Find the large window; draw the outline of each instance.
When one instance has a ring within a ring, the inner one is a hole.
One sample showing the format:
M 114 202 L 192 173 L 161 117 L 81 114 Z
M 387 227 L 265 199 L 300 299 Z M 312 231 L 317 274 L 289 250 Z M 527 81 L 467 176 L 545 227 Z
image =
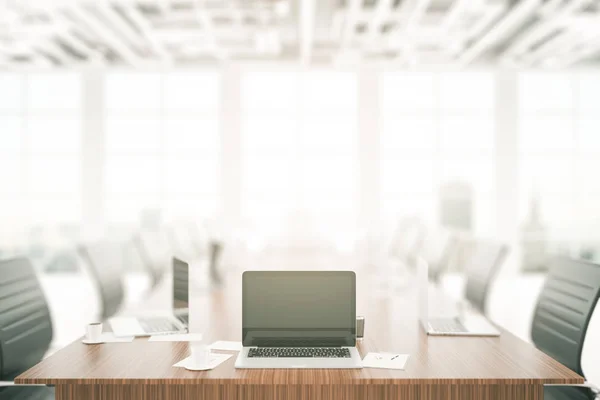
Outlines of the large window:
M 106 136 L 107 140 L 106 175 L 106 206 L 108 219 L 113 222 L 131 222 L 136 220 L 143 209 L 164 209 L 169 217 L 207 217 L 216 214 L 218 191 L 217 182 L 220 147 L 219 142 L 219 76 L 216 72 L 186 73 L 137 73 L 112 73 L 108 75 L 106 85 Z
M 597 205 L 600 200 L 600 185 L 597 175 L 600 165 L 598 158 L 600 151 L 600 122 L 597 98 L 600 88 L 600 78 L 597 74 L 583 73 L 530 72 L 520 74 L 519 83 L 520 127 L 520 154 L 521 162 L 520 185 L 520 217 L 523 222 L 527 217 L 534 197 L 539 199 L 542 221 L 549 230 L 551 240 L 559 243 L 576 242 L 584 246 L 596 237 L 600 219 L 597 212 Z
M 81 122 L 81 83 L 79 74 L 65 73 L 41 73 L 37 74 L 0 74 L 0 182 L 0 215 L 4 226 L 14 233 L 32 226 L 44 226 L 79 223 L 81 217 L 80 150 Z
M 446 183 L 459 183 L 468 185 L 471 189 L 475 232 L 488 235 L 493 228 L 493 187 L 494 175 L 493 152 L 494 132 L 493 119 L 494 95 L 492 74 L 480 72 L 435 74 L 426 73 L 384 72 L 381 82 L 382 104 L 381 169 L 382 213 L 387 220 L 394 220 L 400 216 L 417 214 L 432 222 L 438 222 L 440 188 Z
M 21 207 L 21 199 L 24 189 L 22 174 L 23 130 L 24 98 L 23 82 L 19 74 L 0 74 L 0 183 L 0 218 L 3 222 L 0 227 L 2 233 L 2 241 L 6 241 L 9 233 L 7 227 L 22 224 L 22 217 L 24 213 Z
M 27 79 L 26 93 L 27 99 L 27 109 L 25 117 L 25 147 L 27 194 L 26 204 L 30 223 L 50 223 L 63 222 L 71 224 L 81 222 L 81 170 L 80 166 L 81 146 L 81 80 L 78 74 L 49 74 L 30 75 Z
M 331 238 L 337 233 L 356 226 L 357 204 L 357 82 L 355 74 L 346 72 L 294 71 L 250 72 L 244 75 L 242 87 L 243 129 L 243 213 L 245 217 L 261 226 L 267 225 L 280 230 L 284 224 L 297 222 L 302 227 Z

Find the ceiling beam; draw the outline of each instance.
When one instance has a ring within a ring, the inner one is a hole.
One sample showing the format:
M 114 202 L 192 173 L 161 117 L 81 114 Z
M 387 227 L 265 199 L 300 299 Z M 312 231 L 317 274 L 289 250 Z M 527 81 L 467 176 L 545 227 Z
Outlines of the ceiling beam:
M 57 61 L 61 66 L 67 66 L 71 65 L 75 62 L 81 61 L 73 55 L 68 54 L 54 39 L 53 35 L 52 37 L 48 37 L 41 40 L 37 41 L 32 44 L 32 50 L 45 57 L 53 63 Z
M 62 13 L 58 7 L 53 7 L 47 4 L 40 5 L 40 7 L 55 24 L 60 25 L 60 29 L 55 32 L 55 36 L 59 38 L 64 42 L 70 46 L 76 51 L 86 57 L 91 61 L 102 62 L 104 61 L 103 55 L 96 50 L 91 48 L 74 34 L 72 32 L 75 30 L 80 33 L 81 27 L 76 25 Z
M 554 14 L 558 8 L 559 8 L 563 1 L 564 0 L 547 0 L 545 3 L 540 6 L 539 13 L 544 19 L 547 15 Z
M 342 51 L 349 48 L 355 34 L 356 30 L 356 25 L 362 2 L 361 0 L 348 0 L 348 3 L 343 27 L 342 28 L 342 35 L 340 41 L 340 46 Z
M 125 62 L 137 67 L 145 65 L 145 60 L 139 56 L 136 52 L 129 47 L 112 31 L 98 19 L 87 11 L 78 7 L 73 7 L 68 10 L 73 14 L 74 18 L 75 17 L 95 33 L 99 38 L 103 40 L 105 44 L 118 54 Z
M 390 17 L 392 13 L 393 5 L 393 0 L 379 0 L 373 13 L 368 25 L 368 30 L 369 40 L 373 42 L 380 38 L 381 34 L 381 28 Z
M 76 35 L 68 30 L 65 31 L 58 33 L 57 36 L 76 51 L 86 57 L 88 62 L 99 63 L 104 64 L 104 55 L 95 49 L 91 48 Z
M 205 10 L 205 6 L 206 2 L 203 0 L 192 0 L 194 9 L 194 15 L 199 23 L 201 24 L 202 28 L 206 33 L 208 40 L 208 44 L 213 50 L 214 57 L 219 60 L 227 59 L 227 52 L 219 46 L 219 45 L 214 28 L 211 16 L 209 16 Z
M 521 56 L 518 60 L 526 66 L 530 67 L 537 65 L 541 65 L 547 60 L 551 58 L 559 58 L 561 57 L 575 46 L 582 39 L 576 32 L 567 32 L 545 43 L 534 50 L 523 54 Z
M 410 35 L 415 29 L 426 12 L 431 0 L 414 0 L 414 4 L 408 13 L 408 18 L 404 27 L 404 31 Z
M 512 42 L 507 50 L 503 53 L 503 58 L 509 59 L 518 57 L 526 52 L 532 45 L 548 36 L 558 28 L 555 20 L 544 20 L 531 27 Z
M 109 2 L 95 1 L 96 8 L 100 13 L 112 26 L 113 30 L 128 42 L 131 47 L 144 46 L 146 43 L 143 37 L 129 25 L 117 11 L 113 7 Z
M 381 30 L 388 20 L 389 22 L 393 14 L 393 0 L 379 0 L 375 9 L 372 13 L 368 26 L 365 50 L 370 53 L 380 53 L 385 50 L 390 33 L 388 32 L 384 34 Z
M 582 30 L 587 26 L 582 18 L 581 24 L 575 16 L 576 11 L 580 9 L 588 0 L 574 0 L 560 8 L 560 2 L 556 1 L 550 3 L 546 3 L 543 14 L 543 19 L 516 39 L 505 52 L 502 57 L 504 61 L 511 62 L 523 62 L 528 66 L 540 63 L 554 55 L 560 57 L 563 52 L 573 46 L 580 36 L 573 32 Z M 551 38 L 545 42 L 538 45 L 535 49 L 530 48 L 560 30 L 561 28 L 563 32 L 559 37 Z M 598 26 L 598 22 L 594 20 L 591 26 Z
M 148 20 L 137 7 L 135 4 L 132 4 L 122 8 L 136 25 L 150 45 L 152 50 L 164 61 L 170 64 L 173 62 L 173 58 L 162 42 L 158 40 L 152 27 Z
M 41 55 L 38 53 L 31 53 L 32 59 L 31 63 L 35 66 L 41 67 L 44 68 L 51 68 L 55 67 L 55 64 L 45 56 Z
M 411 2 L 409 1 L 403 6 L 402 11 L 406 16 L 404 26 L 399 29 L 395 34 L 397 38 L 397 42 L 401 44 L 395 59 L 396 61 L 411 67 L 418 63 L 418 55 L 415 51 L 415 44 L 413 38 L 417 30 L 418 25 L 430 4 L 430 0 L 414 0 Z
M 81 63 L 86 61 L 79 57 L 63 47 L 58 39 L 61 39 L 64 43 L 68 44 L 68 41 L 64 39 L 64 37 L 58 34 L 55 34 L 54 37 L 48 39 L 48 46 L 55 49 L 56 53 L 63 54 L 65 59 L 67 60 L 69 64 L 76 63 Z M 76 50 L 74 46 L 72 50 Z
M 563 60 L 560 65 L 563 68 L 569 67 L 595 55 L 595 54 L 600 53 L 600 37 L 596 37 L 591 41 L 592 43 L 589 47 L 585 49 L 575 53 Z
M 531 16 L 541 4 L 541 0 L 522 0 L 512 7 L 500 21 L 499 21 L 478 40 L 459 56 L 458 65 L 465 66 L 471 63 L 485 51 L 511 33 Z
M 43 47 L 37 44 L 32 47 L 32 52 L 41 57 L 45 59 L 53 66 L 61 65 L 65 65 L 69 64 L 59 55 L 56 55 L 54 52 Z
M 506 6 L 502 3 L 496 3 L 494 4 L 489 4 L 486 9 L 482 16 L 480 16 L 478 21 L 476 21 L 472 27 L 468 30 L 467 37 L 469 39 L 481 37 L 484 33 L 486 29 L 490 27 L 493 22 L 498 19 L 501 14 L 506 11 Z
M 447 33 L 458 20 L 462 13 L 467 9 L 469 4 L 469 0 L 454 0 L 449 10 L 446 14 L 439 27 L 440 31 Z
M 571 0 L 571 1 L 555 12 L 554 16 L 559 17 L 561 18 L 566 16 L 571 15 L 580 9 L 585 5 L 591 1 L 589 0 Z

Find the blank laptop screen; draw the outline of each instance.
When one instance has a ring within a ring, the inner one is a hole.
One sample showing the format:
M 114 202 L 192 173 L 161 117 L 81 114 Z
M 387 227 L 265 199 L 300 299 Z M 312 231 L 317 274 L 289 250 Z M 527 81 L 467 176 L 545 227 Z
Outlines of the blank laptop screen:
M 173 307 L 174 311 L 189 308 L 189 264 L 176 258 L 173 258 Z
M 269 346 L 327 346 L 336 345 L 351 346 L 355 345 L 355 328 L 356 322 L 355 299 L 355 273 L 347 271 L 316 271 L 286 271 L 268 272 L 250 271 L 244 273 L 243 284 L 243 341 L 246 346 L 260 345 Z

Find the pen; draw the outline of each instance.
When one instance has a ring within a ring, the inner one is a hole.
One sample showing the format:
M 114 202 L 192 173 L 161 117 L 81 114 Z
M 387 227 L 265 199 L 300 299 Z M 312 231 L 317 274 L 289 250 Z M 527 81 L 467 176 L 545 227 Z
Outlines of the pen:
M 400 355 L 397 355 L 392 358 L 391 359 L 390 361 L 393 360 L 399 356 Z

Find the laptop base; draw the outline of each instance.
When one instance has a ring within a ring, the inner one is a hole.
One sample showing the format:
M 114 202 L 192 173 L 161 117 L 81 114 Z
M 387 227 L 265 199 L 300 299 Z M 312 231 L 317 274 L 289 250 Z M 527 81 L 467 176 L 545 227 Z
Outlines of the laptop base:
M 179 320 L 172 316 L 166 316 L 162 317 L 148 317 L 148 319 L 155 320 L 161 320 L 165 325 L 169 325 L 172 329 L 159 330 L 145 329 L 143 323 L 145 322 L 143 317 L 118 317 L 110 319 L 109 323 L 114 334 L 118 337 L 127 336 L 142 337 L 156 335 L 182 333 L 186 333 L 187 329 Z
M 429 320 L 424 325 L 426 333 L 431 336 L 469 336 L 492 337 L 500 336 L 500 333 L 485 317 L 477 315 L 473 315 L 462 318 L 453 318 Z M 445 321 L 451 328 L 446 330 L 442 329 Z
M 362 369 L 362 360 L 356 347 L 346 347 L 351 354 L 351 358 L 258 358 L 248 357 L 248 352 L 253 347 L 244 347 L 239 353 L 235 363 L 235 368 L 240 369 Z

